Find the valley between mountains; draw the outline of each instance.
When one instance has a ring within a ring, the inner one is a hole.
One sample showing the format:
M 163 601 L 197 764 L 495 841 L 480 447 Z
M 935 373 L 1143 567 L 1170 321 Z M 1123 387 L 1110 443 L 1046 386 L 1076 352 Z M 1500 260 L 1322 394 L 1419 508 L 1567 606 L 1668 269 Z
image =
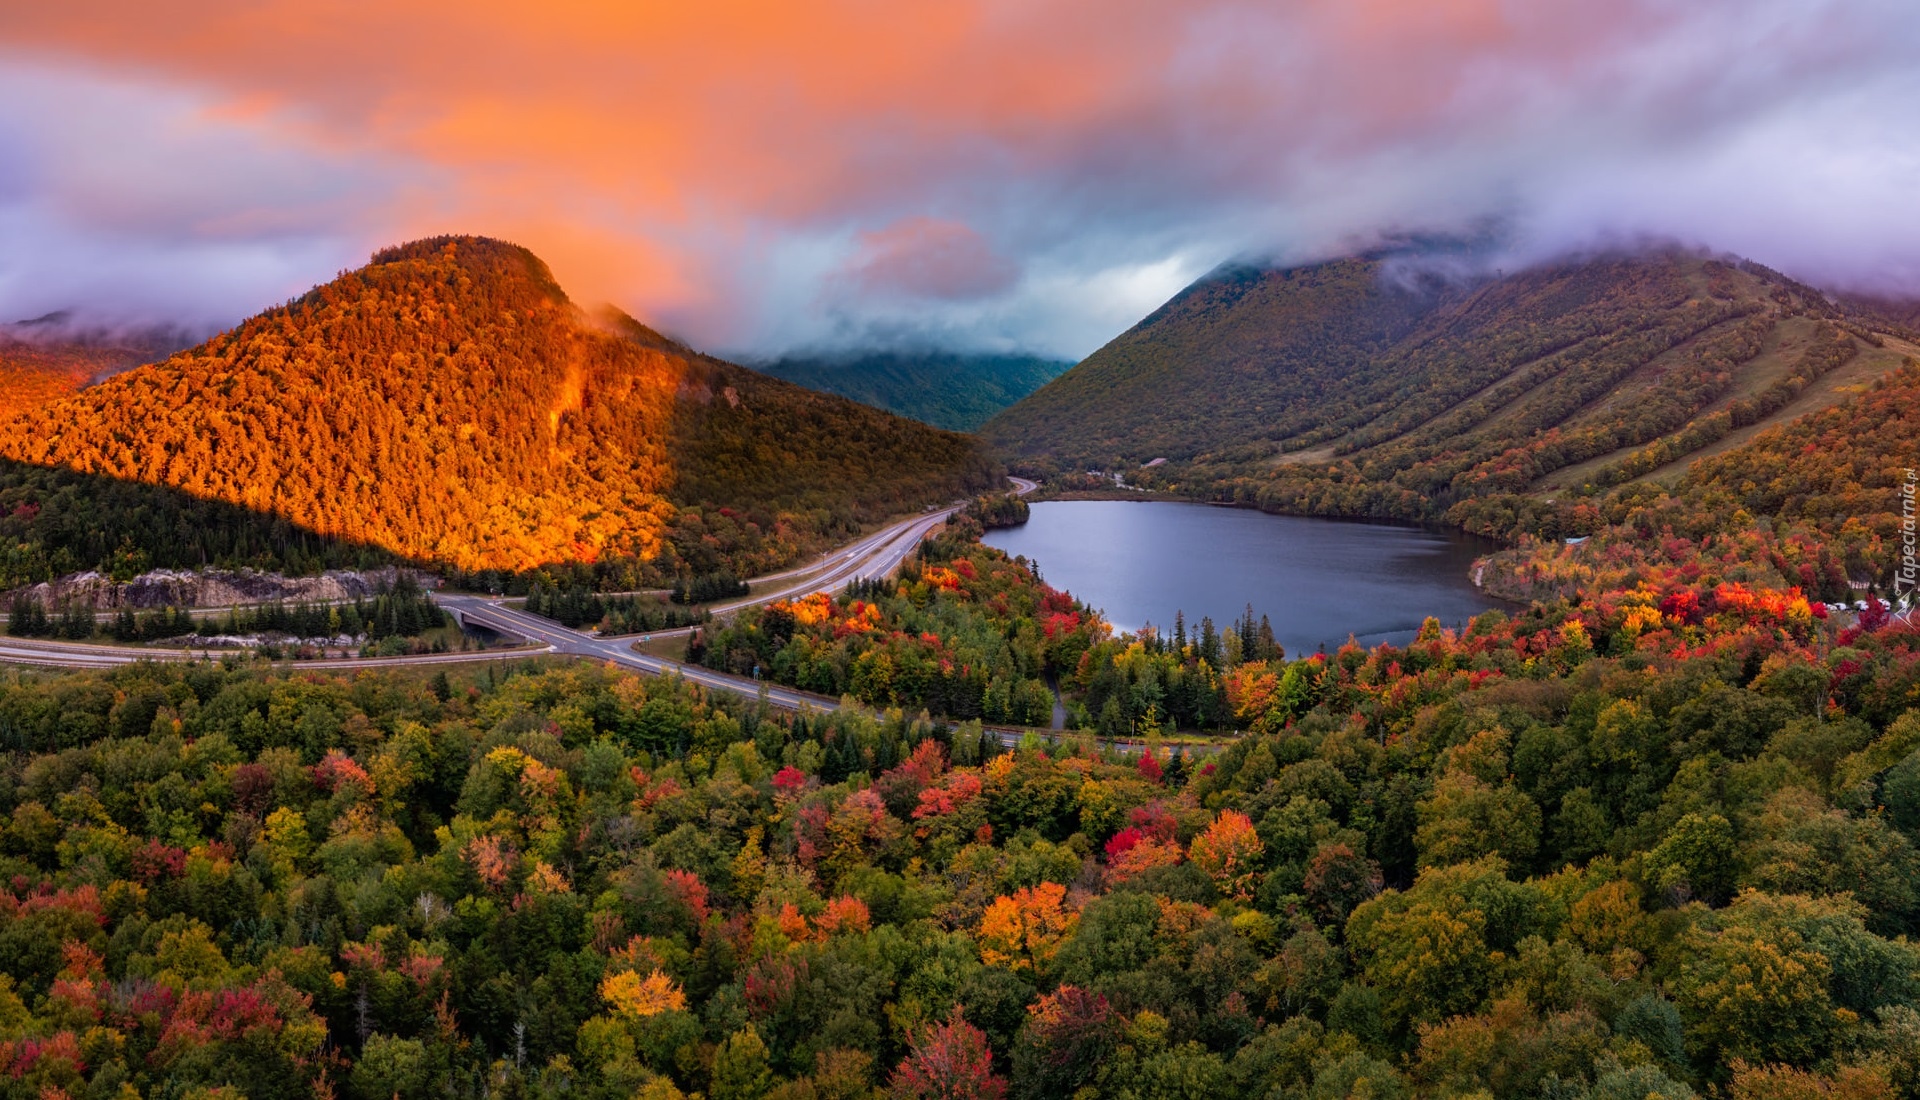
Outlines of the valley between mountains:
M 489 1100 L 873 1100 L 878 1097 L 1650 1100 L 1914 1100 L 1920 1061 L 1920 625 L 1913 622 L 1920 374 L 1910 308 L 1834 295 L 1741 260 L 1663 248 L 1485 272 L 1430 244 L 1294 267 L 1217 270 L 1058 377 L 1016 356 L 949 393 L 913 392 L 939 372 L 892 357 L 871 395 L 925 416 L 993 414 L 975 435 L 945 430 L 705 355 L 620 313 L 580 308 L 526 249 L 481 237 L 415 241 L 200 344 L 135 364 L 32 334 L 0 347 L 0 566 L 9 612 L 0 670 L 0 1100 Z M 1065 496 L 1174 499 L 1302 516 L 1437 525 L 1494 539 L 1473 567 L 1489 609 L 1451 626 L 1431 616 L 1396 642 L 1289 653 L 1261 609 L 1130 631 L 982 539 Z M 221 608 L 165 595 L 217 590 L 259 597 Z

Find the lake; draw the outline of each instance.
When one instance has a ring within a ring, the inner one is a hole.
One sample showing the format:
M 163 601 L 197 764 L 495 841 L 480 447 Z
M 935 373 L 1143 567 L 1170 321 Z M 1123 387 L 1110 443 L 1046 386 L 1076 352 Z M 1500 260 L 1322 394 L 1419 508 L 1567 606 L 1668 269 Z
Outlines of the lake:
M 1193 503 L 1136 501 L 1058 501 L 1033 504 L 1027 524 L 988 532 L 985 543 L 1036 562 L 1046 582 L 1103 611 L 1117 630 L 1136 630 L 1148 623 L 1170 632 L 1176 611 L 1183 611 L 1191 632 L 1206 615 L 1221 629 L 1238 620 L 1250 602 L 1256 619 L 1264 613 L 1289 656 L 1339 648 L 1351 633 L 1362 645 L 1409 642 L 1429 614 L 1451 628 L 1492 607 L 1512 607 L 1478 591 L 1469 580 L 1473 559 L 1498 547 L 1469 535 L 1400 525 L 1287 516 Z

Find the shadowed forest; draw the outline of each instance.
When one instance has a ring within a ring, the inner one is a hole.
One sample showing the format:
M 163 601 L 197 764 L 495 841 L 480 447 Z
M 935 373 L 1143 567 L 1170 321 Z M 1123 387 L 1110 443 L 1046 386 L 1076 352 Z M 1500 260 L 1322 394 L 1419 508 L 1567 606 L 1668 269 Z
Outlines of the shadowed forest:
M 746 576 L 780 566 L 887 515 L 987 487 L 992 471 L 970 440 L 697 355 L 624 317 L 590 318 L 568 301 L 539 260 L 520 248 L 479 238 L 439 238 L 383 251 L 371 263 L 199 347 L 22 412 L 0 428 L 0 453 L 16 463 L 157 486 L 273 517 L 285 525 L 254 536 L 234 528 L 192 533 L 210 514 L 164 492 L 136 502 L 125 491 L 60 502 L 74 522 L 42 520 L 48 495 L 73 486 L 67 475 L 15 471 L 7 488 L 27 580 L 68 565 L 109 568 L 124 542 L 158 565 L 268 564 L 295 570 L 358 555 L 361 546 L 463 573 L 514 575 L 551 565 L 621 590 L 726 568 Z M 295 529 L 336 541 L 321 547 Z

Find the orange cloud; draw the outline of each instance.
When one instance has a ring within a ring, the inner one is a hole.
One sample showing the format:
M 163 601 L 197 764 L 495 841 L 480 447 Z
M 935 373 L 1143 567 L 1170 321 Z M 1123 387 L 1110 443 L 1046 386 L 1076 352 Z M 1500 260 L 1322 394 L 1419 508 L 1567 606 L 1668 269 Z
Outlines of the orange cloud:
M 1462 190 L 1466 208 L 1507 187 L 1503 166 L 1548 162 L 1586 133 L 1610 150 L 1786 97 L 1795 70 L 1834 69 L 1900 42 L 1899 34 L 1849 36 L 1785 0 L 1518 4 L 1505 0 L 730 0 L 394 0 L 350 7 L 318 0 L 200 0 L 190 6 L 119 0 L 12 3 L 0 25 L 0 54 L 196 90 L 212 98 L 206 122 L 259 128 L 330 158 L 364 160 L 403 180 L 353 221 L 356 234 L 389 238 L 453 229 L 513 236 L 546 255 L 568 286 L 658 315 L 688 317 L 708 340 L 744 332 L 742 293 L 776 269 L 803 283 L 838 272 L 933 299 L 998 293 L 1042 254 L 1107 271 L 1165 260 L 1181 236 L 1208 235 L 1205 248 L 1264 247 L 1312 222 L 1324 236 L 1420 218 L 1420 186 L 1382 183 L 1417 171 Z M 1462 184 L 1448 154 L 1495 167 Z
M 755 224 L 830 221 L 869 204 L 884 206 L 953 173 L 966 147 L 1000 133 L 1066 128 L 1123 105 L 1132 73 L 1153 70 L 1168 46 L 1125 28 L 1154 20 L 1149 5 L 1075 3 L 1048 10 L 951 0 L 892 3 L 536 3 L 397 0 L 353 13 L 315 0 L 206 2 L 189 15 L 164 5 L 78 0 L 9 12 L 0 43 L 15 52 L 205 87 L 225 99 L 208 117 L 256 122 L 276 111 L 288 137 L 343 152 L 411 158 L 443 170 L 432 193 L 397 198 L 382 230 L 402 235 L 461 225 L 486 232 L 571 230 L 577 256 L 601 255 L 582 271 L 558 261 L 562 276 L 602 294 L 677 302 L 700 280 L 710 234 L 749 234 Z M 636 254 L 630 266 L 609 260 L 615 249 Z M 544 235 L 525 242 L 544 252 L 554 247 Z
M 435 0 L 396 0 L 345 17 L 338 6 L 305 0 L 204 4 L 190 17 L 165 7 L 107 0 L 79 0 L 10 14 L 0 38 L 20 48 L 220 87 L 237 100 L 273 99 L 307 109 L 340 136 L 457 163 L 545 163 L 593 177 L 636 180 L 650 201 L 712 195 L 801 213 L 840 193 L 872 128 L 904 127 L 932 141 L 1009 123 L 1071 122 L 1108 99 L 1127 70 L 1155 64 L 1134 44 L 1089 30 L 1081 41 L 1095 49 L 1056 50 L 1063 15 L 1084 16 L 1089 27 L 1116 22 L 1110 5 L 1074 4 L 1045 20 L 964 0 L 926 0 L 908 5 L 854 0 L 820 3 L 442 3 Z

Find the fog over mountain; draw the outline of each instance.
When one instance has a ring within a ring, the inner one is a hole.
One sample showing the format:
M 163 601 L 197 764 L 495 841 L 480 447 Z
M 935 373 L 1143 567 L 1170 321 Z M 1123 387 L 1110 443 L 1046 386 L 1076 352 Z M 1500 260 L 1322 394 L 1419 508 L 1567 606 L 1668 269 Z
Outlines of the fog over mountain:
M 876 332 L 965 351 L 1081 357 L 1221 261 L 1248 256 L 1299 263 L 1407 232 L 1490 232 L 1507 267 L 1571 251 L 1659 238 L 1741 254 L 1813 283 L 1895 297 L 1920 294 L 1920 223 L 1910 213 L 1920 178 L 1920 8 L 1893 0 L 1403 4 L 1380 0 L 1252 5 L 935 0 L 930 6 L 716 4 L 665 13 L 576 3 L 534 18 L 502 8 L 397 0 L 358 24 L 330 18 L 317 2 L 203 5 L 192 15 L 107 0 L 12 9 L 0 24 L 0 317 L 89 309 L 141 321 L 226 324 L 361 262 L 379 242 L 456 229 L 513 238 L 550 258 L 560 278 L 708 348 L 767 356 L 798 347 L 869 345 Z

